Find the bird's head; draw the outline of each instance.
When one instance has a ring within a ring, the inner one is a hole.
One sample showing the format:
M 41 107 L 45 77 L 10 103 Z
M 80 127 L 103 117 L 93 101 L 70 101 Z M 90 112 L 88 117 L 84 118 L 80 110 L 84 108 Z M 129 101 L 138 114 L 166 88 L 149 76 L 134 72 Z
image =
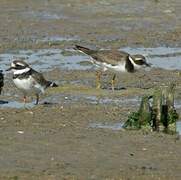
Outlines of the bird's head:
M 145 56 L 138 54 L 134 55 L 130 55 L 129 58 L 134 65 L 134 66 L 139 67 L 150 67 L 151 65 L 151 64 L 146 62 L 146 60 Z
M 29 71 L 31 68 L 27 63 L 21 60 L 15 60 L 11 63 L 10 68 L 9 68 L 5 71 L 10 71 L 11 69 L 13 73 L 16 74 L 22 74 Z

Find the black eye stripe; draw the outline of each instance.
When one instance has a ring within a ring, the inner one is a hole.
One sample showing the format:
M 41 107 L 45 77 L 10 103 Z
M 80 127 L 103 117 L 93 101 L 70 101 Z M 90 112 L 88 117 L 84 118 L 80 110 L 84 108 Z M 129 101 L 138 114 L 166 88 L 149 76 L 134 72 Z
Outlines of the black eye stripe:
M 21 69 L 25 69 L 26 67 L 25 66 L 17 65 L 13 68 L 19 70 Z
M 135 60 L 134 62 L 139 65 L 141 65 L 145 63 L 143 60 Z

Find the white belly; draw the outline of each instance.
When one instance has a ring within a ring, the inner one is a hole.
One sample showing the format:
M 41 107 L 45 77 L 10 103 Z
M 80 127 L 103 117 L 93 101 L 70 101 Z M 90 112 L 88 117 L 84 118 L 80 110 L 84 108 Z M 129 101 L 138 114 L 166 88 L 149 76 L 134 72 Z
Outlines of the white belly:
M 38 95 L 41 91 L 43 94 L 44 90 L 44 88 L 39 84 L 35 82 L 37 81 L 33 81 L 35 80 L 30 76 L 29 78 L 25 79 L 17 79 L 19 78 L 13 79 L 13 80 L 17 88 L 21 90 L 25 93 L 38 93 Z
M 114 66 L 110 64 L 104 63 L 103 62 L 103 66 L 104 66 L 108 69 L 119 72 L 126 72 L 125 65 L 125 63 L 121 63 L 117 65 Z
M 110 64 L 104 63 L 106 62 L 102 63 L 96 61 L 96 64 L 95 61 L 94 62 L 95 64 L 100 67 L 104 70 L 102 71 L 105 71 L 109 69 L 110 70 L 120 72 L 127 72 L 126 68 L 125 67 L 125 62 L 121 63 L 117 65 L 114 65 L 114 66 Z

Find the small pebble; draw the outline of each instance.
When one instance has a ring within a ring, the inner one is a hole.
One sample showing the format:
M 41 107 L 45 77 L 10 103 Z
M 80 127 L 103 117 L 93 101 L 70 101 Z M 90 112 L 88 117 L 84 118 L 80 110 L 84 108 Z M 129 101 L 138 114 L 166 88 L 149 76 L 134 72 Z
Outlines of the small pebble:
M 16 131 L 20 134 L 24 134 L 24 131 Z

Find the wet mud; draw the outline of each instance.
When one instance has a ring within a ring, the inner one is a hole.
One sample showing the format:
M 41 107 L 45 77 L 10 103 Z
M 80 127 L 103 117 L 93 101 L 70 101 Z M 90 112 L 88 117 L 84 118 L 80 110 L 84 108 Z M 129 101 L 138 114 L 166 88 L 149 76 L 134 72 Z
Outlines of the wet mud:
M 178 112 L 181 113 L 181 57 L 180 0 L 160 1 L 120 0 L 102 1 L 79 0 L 75 2 L 70 0 L 66 1 L 50 0 L 25 1 L 21 0 L 9 1 L 1 0 L 0 5 L 0 19 L 1 25 L 0 30 L 0 68 L 4 71 L 8 68 L 13 58 L 19 58 L 24 60 L 48 79 L 56 82 L 60 86 L 56 88 L 50 88 L 40 96 L 40 105 L 34 105 L 35 97 L 29 95 L 28 103 L 24 105 L 21 92 L 13 85 L 11 73 L 5 73 L 5 85 L 0 98 L 0 179 L 97 179 L 181 179 L 180 155 L 181 143 L 179 134 L 181 129 L 179 120 L 177 124 L 178 135 L 170 135 L 144 131 L 127 131 L 122 128 L 122 124 L 126 121 L 129 114 L 138 109 L 141 98 L 144 94 L 151 95 L 155 88 L 168 86 L 172 82 L 176 83 L 175 106 Z M 152 67 L 132 74 L 123 73 L 117 74 L 115 92 L 111 90 L 112 71 L 103 73 L 101 79 L 101 89 L 95 89 L 95 80 L 97 68 L 91 64 L 89 57 L 73 49 L 75 44 L 80 44 L 95 49 L 110 49 L 114 48 L 126 51 L 132 54 L 143 54 Z

